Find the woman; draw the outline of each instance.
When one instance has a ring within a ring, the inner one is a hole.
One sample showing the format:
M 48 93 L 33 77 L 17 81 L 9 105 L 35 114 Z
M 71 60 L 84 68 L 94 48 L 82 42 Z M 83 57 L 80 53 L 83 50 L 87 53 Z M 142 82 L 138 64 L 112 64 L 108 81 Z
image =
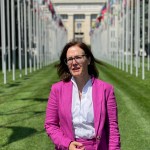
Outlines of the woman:
M 91 51 L 87 45 L 81 42 L 71 41 L 65 46 L 60 57 L 60 62 L 58 66 L 58 74 L 62 81 L 56 83 L 52 86 L 48 102 L 46 111 L 45 128 L 48 135 L 54 143 L 56 150 L 120 150 L 120 137 L 118 125 L 117 114 L 117 107 L 113 87 L 109 84 L 103 81 L 98 79 L 98 72 L 95 65 L 96 61 Z

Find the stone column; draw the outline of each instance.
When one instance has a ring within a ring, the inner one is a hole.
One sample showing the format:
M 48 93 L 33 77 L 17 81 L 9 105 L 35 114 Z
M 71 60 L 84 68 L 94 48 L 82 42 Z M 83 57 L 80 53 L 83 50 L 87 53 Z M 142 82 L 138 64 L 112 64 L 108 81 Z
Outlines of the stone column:
M 74 37 L 74 15 L 72 14 L 68 14 L 68 22 L 67 26 L 68 32 L 68 41 L 72 40 Z
M 84 41 L 87 43 L 85 44 L 90 44 L 90 38 L 89 33 L 91 29 L 91 15 L 89 14 L 85 14 L 85 22 L 84 27 L 85 25 L 84 30 Z

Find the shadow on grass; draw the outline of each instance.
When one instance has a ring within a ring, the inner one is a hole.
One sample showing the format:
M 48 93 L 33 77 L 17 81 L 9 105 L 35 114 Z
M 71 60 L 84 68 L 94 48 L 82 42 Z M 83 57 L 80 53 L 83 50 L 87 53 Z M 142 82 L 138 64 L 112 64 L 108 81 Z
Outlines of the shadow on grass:
M 21 82 L 17 82 L 13 83 L 8 84 L 8 86 L 6 87 L 10 88 L 15 87 L 21 85 Z
M 3 124 L 0 124 L 0 128 L 4 128 L 5 126 L 9 126 L 11 124 L 25 121 L 34 117 L 40 116 L 45 114 L 45 111 L 26 111 L 22 112 L 17 112 L 11 113 L 13 112 L 7 113 L 1 113 L 0 115 L 3 116 L 15 115 L 18 114 L 16 115 L 20 114 L 21 115 L 29 113 L 31 115 L 27 117 L 25 117 L 21 119 L 17 118 L 19 119 L 13 119 Z
M 34 134 L 38 132 L 36 129 L 27 127 L 13 126 L 9 126 L 11 127 L 4 127 L 2 128 L 11 129 L 13 131 L 9 138 L 8 137 L 8 141 L 4 144 L 3 143 L 2 147 L 8 146 L 7 145 L 17 141 L 20 140 L 21 140 Z
M 48 100 L 48 98 L 23 98 L 20 100 L 29 100 L 41 102 L 47 102 Z
M 47 102 L 48 101 L 48 97 L 46 98 L 20 98 L 22 99 L 18 98 L 17 100 L 22 100 L 25 101 L 23 100 L 28 101 L 32 101 L 43 102 Z M 9 101 L 10 102 L 9 98 L 8 100 L 4 100 L 0 101 L 0 104 L 7 103 Z M 10 97 L 14 95 L 12 94 L 10 94 Z M 1 93 L 1 92 L 0 91 L 0 93 Z M 2 93 L 3 93 L 3 92 L 2 91 Z M 8 95 L 7 94 L 7 96 L 8 96 Z M 1 100 L 1 99 L 0 98 L 0 100 Z
M 24 80 L 26 80 L 30 79 L 30 77 L 24 77 Z
M 35 115 L 44 114 L 46 112 L 44 111 L 25 111 L 23 112 L 17 112 L 11 113 L 13 112 L 9 113 L 0 113 L 0 117 L 1 116 L 7 115 L 6 116 L 18 114 L 24 114 L 31 113 Z M 1 129 L 1 125 L 0 127 Z

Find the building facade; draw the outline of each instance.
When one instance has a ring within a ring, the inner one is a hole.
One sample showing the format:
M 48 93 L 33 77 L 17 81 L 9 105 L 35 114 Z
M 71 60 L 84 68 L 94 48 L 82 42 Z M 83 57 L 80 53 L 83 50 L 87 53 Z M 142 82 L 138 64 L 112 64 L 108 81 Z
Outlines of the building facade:
M 90 36 L 89 34 L 92 27 L 92 25 L 96 20 L 96 18 L 98 14 L 102 8 L 106 0 L 71 0 L 73 1 L 67 0 L 53 0 L 54 7 L 57 13 L 60 14 L 61 20 L 62 18 L 63 23 L 66 28 L 68 32 L 68 41 L 74 39 L 85 42 L 85 43 L 90 44 Z

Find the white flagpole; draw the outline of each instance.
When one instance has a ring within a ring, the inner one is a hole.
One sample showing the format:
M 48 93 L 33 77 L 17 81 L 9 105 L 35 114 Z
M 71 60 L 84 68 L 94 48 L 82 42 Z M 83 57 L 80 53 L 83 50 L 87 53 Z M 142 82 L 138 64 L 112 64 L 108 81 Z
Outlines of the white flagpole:
M 42 60 L 43 64 L 42 62 L 42 67 L 46 66 L 45 65 L 45 56 L 44 58 L 45 52 L 45 38 L 44 29 L 45 25 L 44 27 L 45 20 L 44 17 L 44 13 L 42 11 L 42 21 L 43 19 L 42 24 L 42 38 L 43 36 L 42 43 Z
M 37 70 L 39 70 L 39 17 L 38 13 L 39 9 L 38 6 L 38 2 L 36 2 L 36 50 L 37 64 Z
M 16 49 L 15 44 L 15 24 L 14 19 L 15 21 L 14 16 L 15 18 L 14 13 L 14 0 L 11 0 L 11 16 L 12 22 L 11 20 L 12 23 L 11 28 L 12 26 L 11 30 L 12 28 L 12 39 L 11 37 L 12 43 L 12 55 L 13 53 L 12 62 L 12 68 L 13 72 L 12 79 L 15 80 L 15 76 L 16 62 L 16 57 L 15 59 L 16 55 L 16 51 L 15 53 Z
M 40 64 L 40 70 L 42 67 L 42 12 L 40 8 L 39 10 L 39 17 L 40 15 L 39 20 L 39 50 Z
M 131 9 L 131 46 L 130 50 L 131 48 L 131 54 L 130 52 L 131 57 L 130 68 L 130 74 L 133 74 L 133 0 L 130 1 Z
M 2 61 L 1 59 L 2 67 L 2 73 L 4 73 L 4 60 L 3 49 L 4 48 L 0 47 L 2 52 Z M 2 5 L 3 7 L 2 3 L 4 3 L 0 1 L 0 8 L 1 14 L 0 12 L 1 18 L 0 17 L 1 21 L 2 23 L 3 21 L 3 10 Z M 1 26 L 1 39 L 3 36 L 3 32 L 2 27 L 4 26 Z M 6 45 L 5 46 L 6 48 Z
M 137 0 L 136 7 L 137 7 L 136 10 L 136 23 L 135 21 L 136 25 L 136 29 L 135 33 L 136 37 L 135 38 L 136 44 L 135 49 L 136 47 L 136 76 L 138 76 L 138 60 L 139 62 L 138 57 L 138 53 L 140 49 L 139 45 L 140 47 L 140 42 L 139 44 L 140 40 L 140 3 L 139 5 L 140 1 L 138 0 Z
M 43 66 L 43 11 L 41 9 L 41 20 L 40 18 L 41 22 L 41 50 L 40 48 L 41 54 L 41 69 Z
M 5 4 L 4 0 L 1 0 L 1 21 L 2 19 L 1 26 L 1 33 L 2 37 L 1 35 L 2 39 L 1 37 L 2 43 L 2 54 L 3 60 L 2 58 L 3 63 L 2 61 L 3 68 L 4 80 L 4 84 L 6 84 L 6 38 L 5 40 L 6 37 L 5 32 L 6 34 L 5 30 L 6 32 L 5 27 L 5 10 L 4 6 L 5 8 Z
M 127 2 L 126 7 L 126 72 L 128 72 L 128 55 L 129 41 L 129 0 L 127 0 L 126 4 Z
M 30 4 L 30 0 L 28 0 L 28 36 L 29 50 L 29 63 L 30 69 L 30 73 L 32 73 L 32 56 L 31 43 L 31 15 L 30 11 L 31 13 Z
M 144 57 L 145 51 L 145 0 L 143 0 L 143 15 L 142 19 L 143 17 L 142 23 L 143 21 L 142 32 L 142 53 L 143 51 L 142 56 L 142 79 L 145 79 L 145 72 L 144 63 L 144 59 L 145 55 Z
M 110 46 L 109 48 L 110 43 L 109 30 L 110 30 L 109 23 L 109 18 L 110 20 L 109 13 L 110 13 L 109 10 L 109 0 L 107 0 L 107 39 L 108 45 L 107 43 L 107 48 L 108 60 L 110 57 Z
M 43 68 L 45 63 L 44 62 L 44 50 L 45 52 L 44 47 L 44 42 L 45 38 L 44 33 L 44 24 L 45 20 L 44 17 L 44 13 L 42 9 L 42 66 Z
M 122 64 L 121 60 L 122 61 L 121 57 L 123 56 L 121 56 L 122 50 L 122 35 L 121 26 L 122 20 L 121 16 L 122 18 L 121 14 L 121 10 L 122 12 L 121 7 L 121 1 L 118 2 L 119 12 L 119 19 L 120 17 L 119 22 L 119 69 L 121 69 L 121 62 Z
M 35 1 L 33 4 L 33 35 L 34 49 L 34 54 L 33 61 L 34 71 L 36 71 L 36 56 L 35 52 L 36 48 L 35 49 L 35 44 L 36 40 L 35 42 L 36 38 L 35 40 L 36 34 L 36 25 L 35 27 L 36 21 L 36 19 L 35 8 L 36 10 L 35 5 Z
M 117 16 L 117 24 L 116 22 L 117 26 L 117 31 L 116 29 L 117 35 L 116 33 L 117 39 L 117 68 L 119 68 L 119 9 L 117 7 L 117 13 L 116 11 L 117 15 L 116 18 Z M 119 6 L 119 2 L 117 2 L 117 6 Z
M 48 56 L 47 49 L 47 21 L 46 19 L 45 26 L 45 55 L 46 61 L 45 62 L 47 66 L 47 54 Z
M 24 33 L 23 35 L 24 29 L 24 16 L 23 18 L 24 9 L 23 11 L 24 6 L 23 1 L 21 1 L 20 6 L 20 17 L 21 15 L 20 20 L 21 22 L 20 23 L 21 27 L 20 25 L 21 33 L 20 32 L 21 35 L 21 39 L 24 40 Z M 22 70 L 25 65 L 24 52 L 24 42 L 25 41 L 21 42 L 21 56 L 22 68 Z
M 147 61 L 148 65 L 148 72 L 150 69 L 150 0 L 149 0 L 148 5 L 148 61 L 147 59 L 148 63 Z
M 26 0 L 24 0 L 24 46 L 25 60 L 25 75 L 29 74 L 28 73 L 27 68 L 27 40 L 26 27 L 27 23 L 26 22 Z
M 7 45 L 8 49 L 8 70 L 10 73 L 11 69 L 11 58 L 10 45 L 10 15 L 9 10 L 10 12 L 10 8 L 9 4 L 10 0 L 7 0 L 7 39 L 8 47 Z
M 18 42 L 19 56 L 19 65 L 20 75 L 18 76 L 22 77 L 22 66 L 21 53 L 21 34 L 20 21 L 20 0 L 17 0 L 17 4 L 18 14 Z
M 38 44 L 39 50 L 38 48 L 39 60 L 39 69 L 41 69 L 41 11 L 39 6 L 39 2 L 38 5 L 38 11 L 39 15 L 38 24 L 38 34 L 39 32 L 38 41 L 39 41 Z
M 122 42 L 123 40 L 122 45 L 122 70 L 124 71 L 125 70 L 124 65 L 125 67 L 124 62 L 124 56 L 125 42 L 125 9 L 123 4 L 123 18 L 122 16 L 123 22 L 122 21 L 123 25 L 123 29 L 122 33 L 123 31 L 122 36 Z
M 47 51 L 46 42 L 46 19 L 44 22 L 44 57 L 45 61 L 44 66 L 47 66 L 46 61 L 47 63 L 47 58 L 46 49 Z M 45 15 L 45 17 L 46 17 L 46 16 Z

